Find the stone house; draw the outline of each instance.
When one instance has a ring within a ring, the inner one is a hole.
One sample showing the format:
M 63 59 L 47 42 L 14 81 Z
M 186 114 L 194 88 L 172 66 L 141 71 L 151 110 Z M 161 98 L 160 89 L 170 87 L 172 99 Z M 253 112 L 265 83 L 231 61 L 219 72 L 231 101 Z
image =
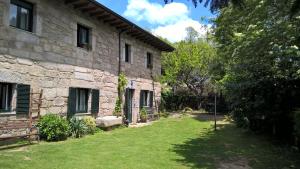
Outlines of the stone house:
M 124 72 L 128 80 L 128 84 L 125 96 L 125 114 L 130 122 L 135 123 L 139 120 L 139 111 L 141 107 L 147 107 L 150 112 L 155 111 L 160 100 L 161 85 L 153 79 L 161 74 L 161 63 L 160 59 L 162 51 L 169 52 L 175 50 L 171 46 L 97 2 L 93 0 L 0 0 L 0 121 L 17 118 L 28 114 L 29 108 L 29 97 L 30 91 L 39 91 L 43 88 L 43 93 L 41 109 L 41 114 L 52 113 L 74 116 L 91 115 L 99 117 L 112 115 L 118 94 L 117 88 L 119 72 Z

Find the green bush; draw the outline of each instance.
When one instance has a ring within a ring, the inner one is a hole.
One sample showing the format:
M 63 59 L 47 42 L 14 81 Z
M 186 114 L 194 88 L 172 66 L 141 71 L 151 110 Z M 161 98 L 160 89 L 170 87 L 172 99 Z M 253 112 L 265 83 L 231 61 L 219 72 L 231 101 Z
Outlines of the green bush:
M 147 122 L 147 112 L 145 108 L 142 108 L 140 111 L 140 116 L 141 122 Z
M 83 121 L 86 127 L 86 133 L 89 134 L 93 134 L 97 131 L 96 122 L 94 118 L 92 117 L 86 117 L 82 119 L 84 120 Z
M 73 137 L 78 138 L 79 138 L 86 134 L 87 130 L 87 126 L 85 124 L 83 119 L 75 118 L 77 117 L 72 117 L 70 120 L 70 130 L 71 132 Z
M 118 98 L 116 101 L 115 106 L 115 110 L 114 108 L 113 115 L 119 117 L 120 117 L 122 113 L 121 102 L 122 101 Z
M 59 116 L 54 114 L 47 114 L 40 119 L 37 126 L 39 127 L 40 133 L 41 138 L 42 138 L 48 141 L 58 141 L 67 139 L 70 133 L 68 121 L 62 117 Z

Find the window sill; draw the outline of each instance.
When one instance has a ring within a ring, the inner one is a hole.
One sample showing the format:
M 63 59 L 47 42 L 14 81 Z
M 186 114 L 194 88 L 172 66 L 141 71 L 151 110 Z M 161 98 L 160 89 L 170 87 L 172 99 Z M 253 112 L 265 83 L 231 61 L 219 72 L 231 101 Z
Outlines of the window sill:
M 75 113 L 75 116 L 84 116 L 93 115 L 91 113 Z
M 32 35 L 36 36 L 37 34 L 34 32 L 29 31 L 22 29 L 9 25 L 9 27 L 13 29 L 14 30 L 20 31 L 31 34 Z
M 91 52 L 92 50 L 92 48 L 90 47 L 82 47 L 77 45 L 77 49 L 78 48 L 87 52 Z
M 0 112 L 0 117 L 7 116 L 15 116 L 16 114 L 16 112 Z

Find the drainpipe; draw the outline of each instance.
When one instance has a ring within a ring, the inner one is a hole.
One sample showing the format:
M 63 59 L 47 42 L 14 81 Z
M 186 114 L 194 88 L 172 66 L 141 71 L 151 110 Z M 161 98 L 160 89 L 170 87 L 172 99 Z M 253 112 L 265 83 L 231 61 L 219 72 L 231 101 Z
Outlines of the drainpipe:
M 122 74 L 121 73 L 121 68 L 122 56 L 122 52 L 121 37 L 122 33 L 123 33 L 127 30 L 121 30 L 118 35 L 119 41 L 119 60 L 118 71 L 118 75 Z

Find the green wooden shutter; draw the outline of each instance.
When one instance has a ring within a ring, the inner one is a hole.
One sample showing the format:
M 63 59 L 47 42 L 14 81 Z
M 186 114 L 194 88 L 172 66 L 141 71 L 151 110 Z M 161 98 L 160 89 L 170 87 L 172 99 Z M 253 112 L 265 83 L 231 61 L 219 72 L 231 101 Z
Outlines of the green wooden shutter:
M 91 109 L 91 113 L 97 116 L 99 112 L 99 99 L 100 91 L 95 89 L 92 90 L 92 94 Z
M 153 91 L 150 91 L 150 107 L 153 107 Z
M 76 113 L 76 88 L 69 88 L 69 92 L 68 103 L 68 110 L 67 117 L 70 118 Z
M 144 91 L 142 89 L 140 92 L 140 109 L 142 109 L 144 105 L 143 99 L 144 97 Z
M 17 98 L 16 113 L 19 114 L 29 114 L 30 102 L 30 85 L 18 84 L 17 87 Z

